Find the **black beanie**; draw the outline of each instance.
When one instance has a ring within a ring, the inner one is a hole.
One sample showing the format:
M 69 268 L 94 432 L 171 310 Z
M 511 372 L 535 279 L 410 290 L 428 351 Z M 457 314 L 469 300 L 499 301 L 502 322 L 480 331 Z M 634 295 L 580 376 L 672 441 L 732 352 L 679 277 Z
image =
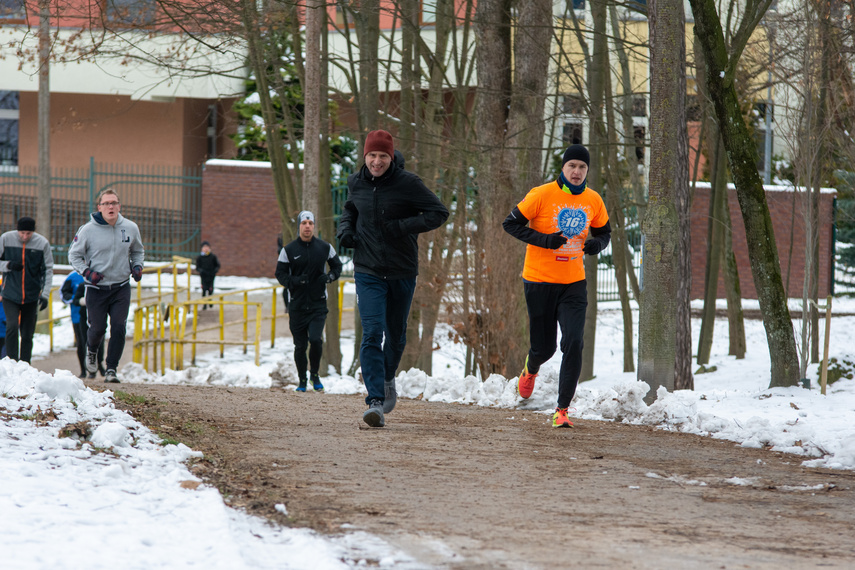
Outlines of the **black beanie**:
M 34 219 L 29 217 L 20 217 L 17 222 L 17 231 L 35 231 L 35 226 L 36 224 Z
M 566 149 L 563 155 L 561 167 L 562 167 L 570 160 L 581 160 L 590 168 L 590 155 L 588 149 L 582 145 L 578 144 L 574 144 Z

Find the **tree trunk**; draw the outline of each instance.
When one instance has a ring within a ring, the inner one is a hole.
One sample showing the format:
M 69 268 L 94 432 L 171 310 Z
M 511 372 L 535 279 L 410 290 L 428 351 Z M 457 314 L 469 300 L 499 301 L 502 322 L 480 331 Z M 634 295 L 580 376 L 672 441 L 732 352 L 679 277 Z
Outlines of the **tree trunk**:
M 623 372 L 635 372 L 633 336 L 633 319 L 627 282 L 628 266 L 633 261 L 627 255 L 624 211 L 621 204 L 620 195 L 621 185 L 616 168 L 610 168 L 605 170 L 609 190 L 606 195 L 606 200 L 612 232 L 612 258 L 623 318 Z M 608 164 L 617 165 L 618 161 L 617 151 L 619 147 L 617 129 L 617 119 L 614 104 L 614 99 L 610 82 L 606 82 L 606 112 L 608 128 Z M 628 158 L 630 162 L 635 162 L 634 154 Z
M 744 359 L 746 352 L 746 343 L 740 281 L 735 255 L 733 249 L 729 199 L 727 199 L 723 213 L 723 220 L 725 224 L 725 243 L 722 251 L 724 271 L 724 278 L 727 303 L 727 310 L 729 329 L 729 355 L 734 355 L 738 359 Z
M 707 64 L 707 82 L 721 130 L 740 204 L 745 227 L 749 256 L 769 346 L 771 365 L 770 387 L 797 385 L 799 373 L 798 359 L 792 325 L 787 305 L 787 297 L 783 286 L 772 224 L 763 186 L 756 166 L 759 159 L 755 145 L 742 116 L 734 86 L 733 68 L 730 64 L 714 0 L 690 0 L 695 18 L 695 32 L 702 46 Z
M 638 378 L 652 387 L 645 399 L 649 402 L 655 400 L 657 390 L 661 385 L 670 391 L 681 388 L 691 388 L 691 371 L 686 369 L 691 357 L 690 332 L 685 330 L 688 311 L 685 268 L 681 250 L 686 250 L 684 229 L 687 222 L 688 184 L 687 136 L 685 117 L 685 42 L 683 5 L 681 0 L 654 0 L 649 8 L 651 91 L 651 156 L 649 198 L 643 229 L 645 240 L 643 263 L 643 287 L 640 306 Z
M 717 125 L 711 131 L 709 140 L 715 149 L 712 164 L 712 179 L 710 196 L 707 241 L 707 253 L 704 290 L 704 301 L 701 326 L 698 343 L 697 362 L 700 365 L 708 364 L 712 347 L 716 314 L 716 306 L 720 267 L 723 257 L 722 252 L 725 238 L 724 231 L 724 211 L 727 206 L 727 190 L 726 167 L 723 144 L 721 142 Z
M 38 31 L 39 37 L 39 65 L 38 98 L 38 200 L 36 216 L 38 224 L 38 232 L 50 241 L 52 221 L 51 216 L 50 120 L 50 62 L 51 50 L 50 27 L 50 0 L 40 0 L 39 5 L 40 10 Z
M 589 149 L 592 163 L 588 173 L 588 185 L 599 193 L 605 192 L 603 187 L 606 151 L 606 129 L 604 125 L 605 103 L 605 83 L 610 80 L 610 67 L 608 61 L 608 44 L 606 32 L 607 22 L 607 6 L 605 0 L 591 0 L 591 16 L 593 20 L 593 46 L 591 64 L 588 68 L 589 97 L 591 109 Z M 582 365 L 579 381 L 585 381 L 594 378 L 594 359 L 596 336 L 598 278 L 597 269 L 599 256 L 584 256 L 585 277 L 587 282 L 587 306 L 584 330 Z

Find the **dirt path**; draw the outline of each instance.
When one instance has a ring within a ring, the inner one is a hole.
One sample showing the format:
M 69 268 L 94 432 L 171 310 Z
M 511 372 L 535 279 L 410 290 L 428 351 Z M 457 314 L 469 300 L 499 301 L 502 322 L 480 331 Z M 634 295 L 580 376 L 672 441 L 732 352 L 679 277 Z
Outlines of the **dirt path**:
M 580 420 L 572 430 L 550 429 L 547 416 L 531 412 L 402 400 L 383 429 L 368 429 L 361 421 L 362 397 L 273 390 L 121 384 L 115 387 L 133 396 L 121 404 L 162 436 L 179 440 L 206 454 L 191 469 L 221 490 L 230 504 L 288 525 L 311 527 L 327 534 L 360 529 L 380 535 L 427 565 L 457 569 L 582 567 L 587 568 L 852 568 L 855 562 L 855 473 L 802 468 L 800 457 L 737 447 L 733 443 L 633 426 Z M 276 502 L 287 505 L 288 518 L 273 510 Z M 100 380 L 89 384 L 95 389 L 105 388 Z M 52 362 L 40 361 L 39 368 L 46 369 Z

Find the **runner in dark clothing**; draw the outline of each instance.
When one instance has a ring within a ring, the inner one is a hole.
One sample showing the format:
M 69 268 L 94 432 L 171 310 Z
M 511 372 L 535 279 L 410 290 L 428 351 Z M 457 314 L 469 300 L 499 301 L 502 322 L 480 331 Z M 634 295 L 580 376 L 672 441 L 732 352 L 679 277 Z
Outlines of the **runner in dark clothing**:
M 340 217 L 337 236 L 342 247 L 353 248 L 354 275 L 358 307 L 363 328 L 363 338 L 359 355 L 363 377 L 368 393 L 366 401 L 370 408 L 363 414 L 363 421 L 373 427 L 384 427 L 386 415 L 395 407 L 397 396 L 395 377 L 406 343 L 407 322 L 418 276 L 418 234 L 439 228 L 449 216 L 448 209 L 417 175 L 404 170 L 399 153 L 395 153 L 391 134 L 380 129 L 367 134 L 364 150 L 365 163 L 358 172 L 348 178 L 348 197 Z
M 305 392 L 307 385 L 307 364 L 313 389 L 317 391 L 325 390 L 319 377 L 323 343 L 323 331 L 328 312 L 326 286 L 340 277 L 342 265 L 333 246 L 314 236 L 315 223 L 313 212 L 303 211 L 299 215 L 299 236 L 280 250 L 275 276 L 290 293 L 288 308 L 290 316 L 289 324 L 295 347 L 294 356 L 298 374 L 298 392 Z M 308 360 L 306 356 L 307 347 L 309 351 Z M 325 271 L 328 264 L 329 272 Z
M 209 242 L 203 241 L 201 245 L 201 253 L 196 259 L 196 269 L 200 276 L 201 281 L 202 297 L 213 295 L 215 277 L 220 269 L 220 264 L 216 255 L 212 253 Z M 213 305 L 203 305 L 203 310 L 207 308 Z

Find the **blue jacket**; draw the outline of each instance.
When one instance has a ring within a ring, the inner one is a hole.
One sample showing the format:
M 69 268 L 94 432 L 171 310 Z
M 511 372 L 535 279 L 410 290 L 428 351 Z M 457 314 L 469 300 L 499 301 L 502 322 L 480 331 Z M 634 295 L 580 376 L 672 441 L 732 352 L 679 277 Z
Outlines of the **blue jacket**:
M 61 291 L 62 301 L 70 306 L 71 310 L 71 321 L 76 324 L 80 322 L 80 315 L 81 309 L 78 299 L 77 304 L 73 302 L 77 296 L 76 294 L 79 287 L 84 284 L 85 280 L 80 274 L 75 271 L 68 275 L 62 286 Z

